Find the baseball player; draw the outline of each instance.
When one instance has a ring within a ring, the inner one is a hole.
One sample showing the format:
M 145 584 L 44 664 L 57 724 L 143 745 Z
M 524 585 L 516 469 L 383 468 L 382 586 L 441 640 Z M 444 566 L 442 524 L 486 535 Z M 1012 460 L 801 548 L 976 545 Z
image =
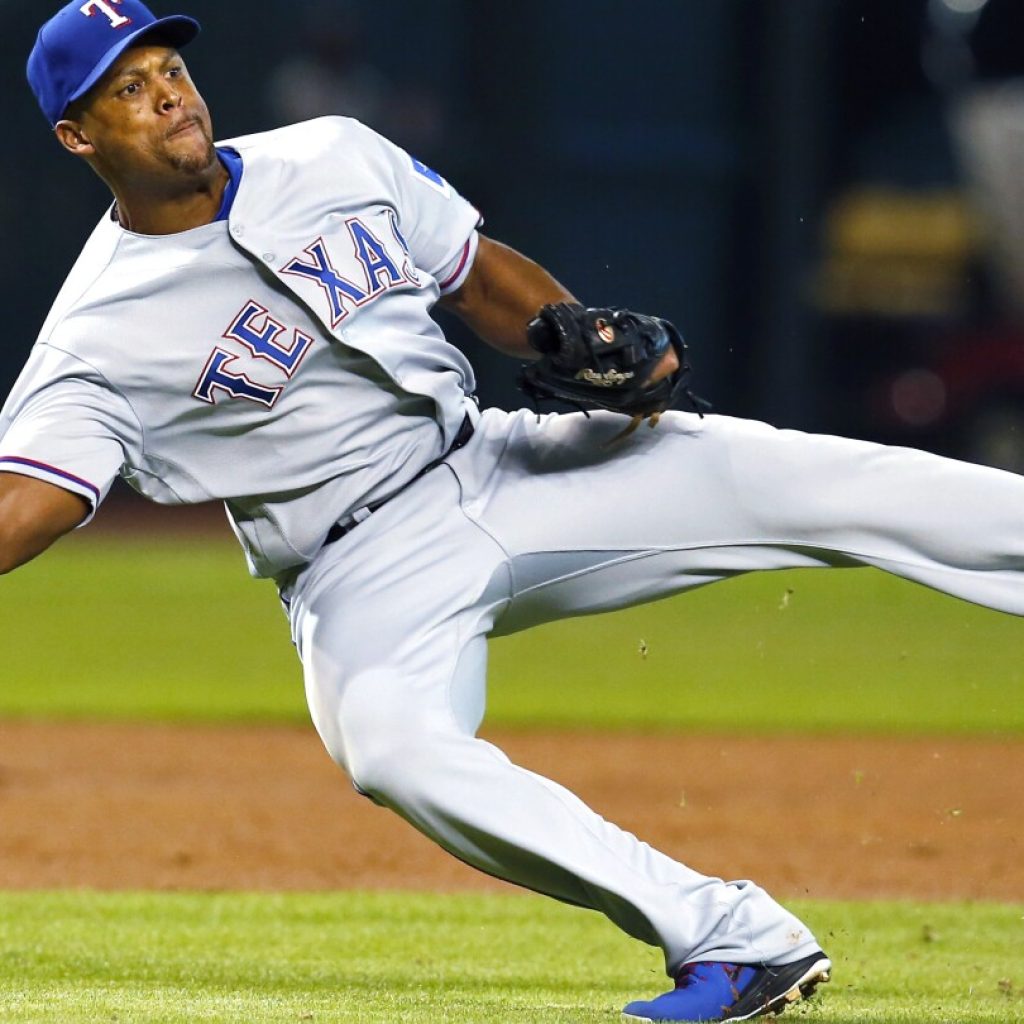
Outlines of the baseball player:
M 808 928 L 754 883 L 703 876 L 601 818 L 565 789 L 520 767 L 476 735 L 485 709 L 486 637 L 563 617 L 627 606 L 757 569 L 870 565 L 993 608 L 1024 615 L 1024 479 L 1002 472 L 851 440 L 778 430 L 761 423 L 667 409 L 686 389 L 686 350 L 672 324 L 637 313 L 586 309 L 537 264 L 479 233 L 480 214 L 439 175 L 354 120 L 327 118 L 215 144 L 208 111 L 179 54 L 200 29 L 184 15 L 157 19 L 139 0 L 74 0 L 43 25 L 28 63 L 29 83 L 62 148 L 100 174 L 114 196 L 66 280 L 0 417 L 0 571 L 11 571 L 92 517 L 118 474 L 147 498 L 169 505 L 221 499 L 254 575 L 276 580 L 302 664 L 311 717 L 328 751 L 362 794 L 398 813 L 453 855 L 485 872 L 574 905 L 600 910 L 626 933 L 663 949 L 671 991 L 625 1007 L 627 1018 L 643 1021 L 741 1020 L 780 1010 L 829 979 L 831 963 Z M 528 393 L 571 398 L 590 413 L 478 412 L 472 369 L 428 315 L 437 302 L 461 316 L 487 343 L 532 364 L 522 379 Z

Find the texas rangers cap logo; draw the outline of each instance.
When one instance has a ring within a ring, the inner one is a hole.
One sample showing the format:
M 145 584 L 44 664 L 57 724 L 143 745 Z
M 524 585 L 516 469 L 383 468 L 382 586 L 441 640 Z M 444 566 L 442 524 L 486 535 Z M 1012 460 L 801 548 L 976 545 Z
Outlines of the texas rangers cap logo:
M 200 30 L 199 23 L 189 17 L 178 15 L 158 19 L 140 0 L 71 0 L 41 27 L 28 61 L 27 77 L 39 104 L 51 125 L 57 125 L 68 105 L 88 92 L 128 47 L 140 41 L 145 34 L 158 30 L 160 43 L 179 48 L 193 40 Z
M 118 13 L 112 5 L 120 6 L 124 0 L 89 0 L 80 7 L 80 12 L 90 17 L 100 13 L 104 15 L 109 19 L 111 28 L 117 29 L 132 24 L 132 18 Z

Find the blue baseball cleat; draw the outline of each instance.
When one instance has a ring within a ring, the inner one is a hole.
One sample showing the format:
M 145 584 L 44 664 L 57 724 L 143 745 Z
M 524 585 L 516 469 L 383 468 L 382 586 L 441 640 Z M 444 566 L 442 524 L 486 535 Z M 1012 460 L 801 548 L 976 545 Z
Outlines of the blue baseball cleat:
M 623 1009 L 624 1020 L 646 1022 L 673 1021 L 709 1022 L 746 1020 L 769 1013 L 780 1013 L 790 1004 L 811 996 L 818 984 L 829 981 L 832 964 L 823 952 L 819 951 L 794 963 L 776 966 L 699 962 L 684 965 L 677 978 L 675 989 L 649 1001 L 634 1001 Z

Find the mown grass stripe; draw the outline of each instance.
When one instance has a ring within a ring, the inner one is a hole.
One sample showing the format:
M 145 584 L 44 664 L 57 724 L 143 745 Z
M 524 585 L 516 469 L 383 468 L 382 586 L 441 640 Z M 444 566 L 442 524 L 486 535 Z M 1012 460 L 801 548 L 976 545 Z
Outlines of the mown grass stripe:
M 1024 620 L 968 605 L 870 570 L 760 573 L 656 604 L 547 626 L 491 644 L 489 720 L 493 725 L 764 732 L 944 733 L 1024 735 Z M 307 721 L 299 667 L 272 584 L 248 580 L 238 550 L 229 542 L 167 538 L 148 541 L 90 538 L 87 531 L 0 582 L 0 716 L 209 721 Z
M 136 1024 L 334 1022 L 536 1022 L 548 1024 L 614 1021 L 623 1002 L 665 986 L 657 953 L 626 938 L 597 915 L 566 908 L 534 896 L 347 893 L 305 895 L 53 892 L 0 894 L 0 1021 L 24 1024 L 107 1024 L 115 1020 Z M 835 980 L 804 1010 L 804 1019 L 839 1024 L 868 1021 L 970 1024 L 1024 1019 L 1024 905 L 821 902 L 793 904 L 824 942 L 836 965 Z

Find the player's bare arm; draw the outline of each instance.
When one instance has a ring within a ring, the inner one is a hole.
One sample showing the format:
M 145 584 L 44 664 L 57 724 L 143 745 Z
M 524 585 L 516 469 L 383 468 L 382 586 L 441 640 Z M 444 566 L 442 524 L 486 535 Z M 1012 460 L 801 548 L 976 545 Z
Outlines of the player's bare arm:
M 527 325 L 544 305 L 558 303 L 578 303 L 577 299 L 546 270 L 537 263 L 508 246 L 482 235 L 473 268 L 464 284 L 456 291 L 440 300 L 442 306 L 457 314 L 482 340 L 503 353 L 520 359 L 535 359 L 539 354 L 527 341 Z M 650 382 L 654 383 L 672 374 L 680 366 L 675 350 L 669 349 L 651 375 Z
M 458 290 L 440 299 L 440 304 L 455 313 L 486 343 L 506 354 L 518 358 L 533 358 L 537 355 L 527 342 L 526 326 L 541 307 L 548 303 L 577 302 L 573 295 L 540 265 L 508 246 L 481 235 L 477 255 L 469 276 Z
M 57 486 L 25 476 L 0 472 L 0 574 L 7 573 L 38 556 L 62 536 L 76 527 L 88 515 L 89 507 L 84 499 Z

